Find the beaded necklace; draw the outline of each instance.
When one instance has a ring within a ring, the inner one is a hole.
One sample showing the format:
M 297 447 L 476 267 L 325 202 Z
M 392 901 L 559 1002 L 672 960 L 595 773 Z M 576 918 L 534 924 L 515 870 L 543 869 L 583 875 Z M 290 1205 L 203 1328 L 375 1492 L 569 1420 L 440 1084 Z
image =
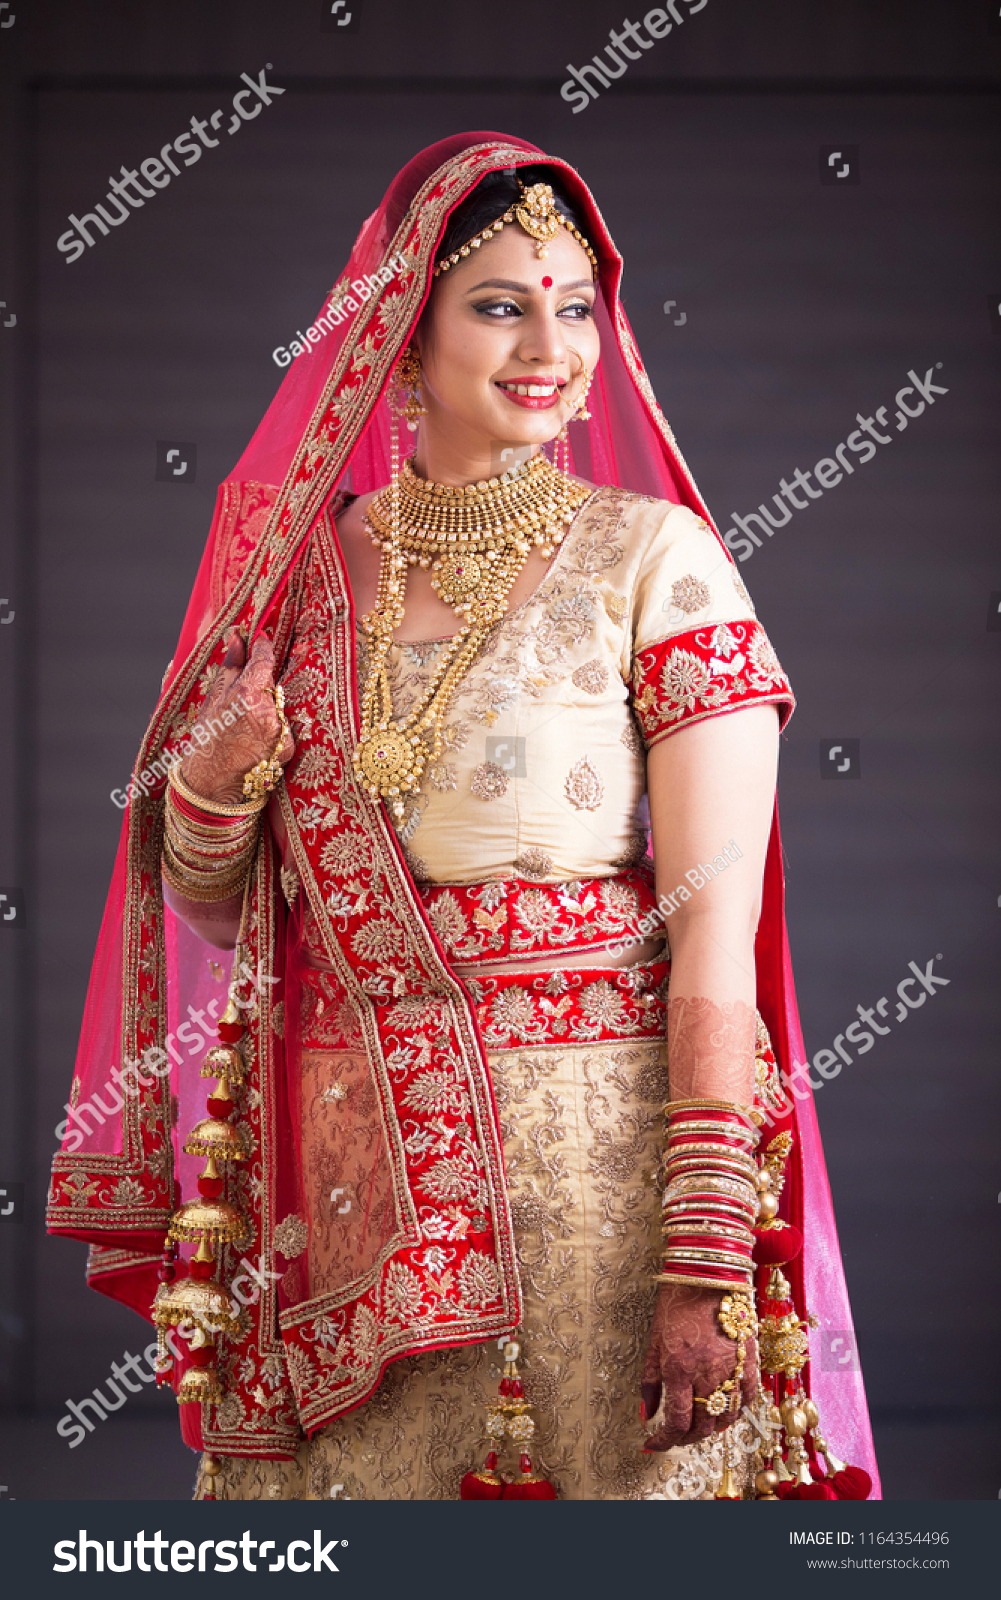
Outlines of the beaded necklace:
M 461 488 L 418 478 L 409 460 L 369 505 L 364 524 L 382 553 L 376 606 L 360 622 L 371 643 L 369 668 L 361 696 L 361 734 L 353 760 L 356 775 L 372 796 L 386 798 L 398 819 L 404 814 L 403 795 L 418 793 L 423 772 L 442 752 L 444 718 L 460 681 L 472 666 L 490 629 L 504 615 L 511 590 L 533 547 L 550 557 L 593 492 L 559 471 L 540 453 L 504 475 Z M 427 689 L 406 718 L 394 720 L 388 672 L 392 635 L 404 620 L 407 571 L 412 564 L 430 569 L 433 589 L 459 616 L 463 624 L 442 651 Z

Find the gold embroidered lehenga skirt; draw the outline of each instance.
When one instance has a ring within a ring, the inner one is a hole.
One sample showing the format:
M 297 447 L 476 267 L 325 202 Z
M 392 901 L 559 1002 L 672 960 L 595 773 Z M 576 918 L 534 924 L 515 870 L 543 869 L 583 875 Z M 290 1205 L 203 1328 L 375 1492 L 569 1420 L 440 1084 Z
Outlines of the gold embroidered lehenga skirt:
M 517 980 L 490 978 L 473 983 L 499 1110 L 524 1299 L 521 1371 L 536 1423 L 532 1460 L 566 1500 L 709 1498 L 723 1475 L 721 1440 L 659 1454 L 643 1453 L 647 1430 L 640 1418 L 640 1381 L 662 1250 L 658 1180 L 668 1082 L 664 1039 L 667 966 L 564 970 Z M 501 1349 L 491 1341 L 404 1359 L 389 1365 L 374 1396 L 303 1443 L 294 1462 L 225 1457 L 213 1487 L 219 1499 L 458 1499 L 462 1475 L 481 1464 L 488 1448 L 483 1420 L 502 1373 Z M 500 1464 L 517 1476 L 517 1449 Z

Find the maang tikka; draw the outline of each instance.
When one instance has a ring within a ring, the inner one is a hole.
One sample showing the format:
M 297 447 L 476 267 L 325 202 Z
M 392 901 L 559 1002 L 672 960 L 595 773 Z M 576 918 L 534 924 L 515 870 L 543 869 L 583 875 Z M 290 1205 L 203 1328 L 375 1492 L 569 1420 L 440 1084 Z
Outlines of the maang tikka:
M 417 430 L 419 418 L 428 414 L 421 402 L 419 388 L 422 376 L 420 352 L 414 344 L 410 342 L 405 349 L 398 364 L 396 374 L 402 397 L 398 412 L 406 422 L 409 431 L 413 432 Z

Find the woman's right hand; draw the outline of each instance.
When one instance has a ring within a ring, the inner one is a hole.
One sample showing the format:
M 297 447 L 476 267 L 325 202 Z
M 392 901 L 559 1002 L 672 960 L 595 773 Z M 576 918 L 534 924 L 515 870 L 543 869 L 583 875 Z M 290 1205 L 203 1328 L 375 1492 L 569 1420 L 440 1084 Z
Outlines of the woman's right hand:
M 202 744 L 189 736 L 189 741 L 196 746 L 181 764 L 180 773 L 185 783 L 199 796 L 218 803 L 237 805 L 247 803 L 243 790 L 244 775 L 259 762 L 274 757 L 284 766 L 291 760 L 296 747 L 289 731 L 276 751 L 282 725 L 277 710 L 274 691 L 274 654 L 270 641 L 259 635 L 247 660 L 244 641 L 234 629 L 225 655 L 194 725 L 209 737 Z M 223 713 L 228 711 L 234 719 L 227 727 L 222 721 Z

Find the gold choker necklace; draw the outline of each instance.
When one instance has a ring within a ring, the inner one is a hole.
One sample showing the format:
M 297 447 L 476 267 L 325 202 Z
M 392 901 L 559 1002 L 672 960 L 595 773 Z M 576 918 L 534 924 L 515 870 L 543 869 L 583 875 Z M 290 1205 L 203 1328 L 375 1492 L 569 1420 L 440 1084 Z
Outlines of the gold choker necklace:
M 361 737 L 353 759 L 356 775 L 373 797 L 383 795 L 398 818 L 404 814 L 403 794 L 419 792 L 419 781 L 427 765 L 437 759 L 443 747 L 443 722 L 456 688 L 476 658 L 491 627 L 505 614 L 509 594 L 533 547 L 550 556 L 563 539 L 579 510 L 593 492 L 558 470 L 541 453 L 504 475 L 463 488 L 419 479 L 407 460 L 396 482 L 376 495 L 366 512 L 366 527 L 382 553 L 376 607 L 360 621 L 371 642 L 370 666 L 361 696 Z M 463 624 L 442 652 L 427 690 L 405 719 L 394 720 L 387 667 L 393 633 L 403 622 L 407 573 L 414 564 L 431 569 L 431 584 L 442 600 L 457 612 Z

